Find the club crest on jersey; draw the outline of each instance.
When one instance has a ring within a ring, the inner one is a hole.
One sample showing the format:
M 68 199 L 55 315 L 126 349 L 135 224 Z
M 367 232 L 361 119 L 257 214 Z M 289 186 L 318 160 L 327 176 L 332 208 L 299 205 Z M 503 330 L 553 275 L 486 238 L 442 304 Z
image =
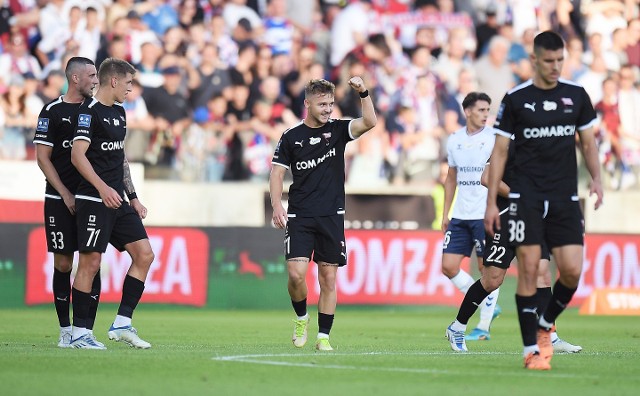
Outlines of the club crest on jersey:
M 573 109 L 573 102 L 571 98 L 567 98 L 563 97 L 562 96 L 561 101 L 564 107 L 564 113 L 572 113 Z
M 312 137 L 309 139 L 309 143 L 312 145 L 315 145 L 319 143 L 322 140 L 318 137 Z
M 328 146 L 330 142 L 330 139 L 332 135 L 331 132 L 327 132 L 329 133 L 323 133 L 322 135 L 326 142 L 327 147 Z
M 557 109 L 557 103 L 552 101 L 546 101 L 546 99 L 543 103 L 543 109 L 546 111 L 552 111 Z
M 89 128 L 91 123 L 91 120 L 92 116 L 87 114 L 80 114 L 78 117 L 78 127 L 82 127 Z
M 47 118 L 38 118 L 38 121 L 36 131 L 45 132 L 49 131 L 48 130 L 49 123 L 49 119 Z

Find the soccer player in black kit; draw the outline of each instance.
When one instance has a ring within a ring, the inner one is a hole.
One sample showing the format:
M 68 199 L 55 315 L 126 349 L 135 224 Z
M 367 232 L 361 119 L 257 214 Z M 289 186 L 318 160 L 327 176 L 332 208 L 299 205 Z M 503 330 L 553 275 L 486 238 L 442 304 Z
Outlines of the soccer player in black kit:
M 78 231 L 79 264 L 72 291 L 73 315 L 73 338 L 70 345 L 75 348 L 106 349 L 88 338 L 86 326 L 91 297 L 89 293 L 92 279 L 100 267 L 101 257 L 109 242 L 120 251 L 126 250 L 133 260 L 123 284 L 121 301 L 116 318 L 108 332 L 109 339 L 124 342 L 136 348 L 150 348 L 151 344 L 141 339 L 132 325 L 132 315 L 144 291 L 144 282 L 154 257 L 142 220 L 148 212 L 137 197 L 131 179 L 128 163 L 124 155 L 124 143 L 126 132 L 126 117 L 124 109 L 121 105 L 131 90 L 135 68 L 125 61 L 109 57 L 100 66 L 98 74 L 100 86 L 94 98 L 83 103 L 78 111 L 71 160 L 83 178 L 76 191 L 76 216 Z M 123 193 L 127 194 L 129 202 L 124 201 Z
M 270 177 L 270 192 L 273 211 L 273 223 L 278 228 L 286 228 L 284 241 L 288 272 L 288 290 L 296 316 L 292 340 L 295 347 L 301 348 L 306 344 L 308 323 L 306 274 L 311 256 L 317 264 L 320 293 L 318 307 L 318 321 L 319 331 L 315 347 L 322 352 L 334 350 L 329 342 L 329 334 L 333 323 L 336 306 L 336 277 L 338 267 L 346 265 L 346 251 L 344 231 L 345 196 L 345 170 L 344 151 L 347 143 L 357 138 L 375 126 L 377 121 L 372 101 L 362 79 L 356 76 L 349 79 L 349 85 L 360 95 L 362 107 L 362 117 L 351 120 L 330 119 L 334 104 L 335 85 L 325 80 L 311 80 L 305 87 L 305 105 L 307 114 L 303 122 L 285 131 L 276 147 L 272 162 L 273 166 Z M 283 180 L 287 170 L 291 170 L 293 182 L 289 190 L 288 211 L 284 209 L 282 202 Z
M 45 229 L 48 251 L 53 253 L 54 269 L 52 286 L 55 307 L 60 327 L 58 347 L 68 348 L 71 340 L 71 325 L 69 316 L 71 295 L 71 275 L 74 253 L 77 249 L 77 230 L 75 216 L 75 193 L 81 177 L 71 162 L 71 144 L 75 130 L 74 125 L 78 109 L 83 100 L 91 97 L 98 82 L 96 68 L 92 60 L 81 57 L 73 57 L 67 62 L 65 73 L 68 83 L 67 93 L 46 104 L 40 112 L 33 142 L 36 146 L 36 156 L 38 165 L 46 178 L 44 213 Z M 94 278 L 90 293 L 94 298 L 87 323 L 89 337 L 93 337 L 92 331 L 95 320 L 101 285 L 99 271 Z
M 603 194 L 593 125 L 596 121 L 596 113 L 584 88 L 574 83 L 559 78 L 564 58 L 564 43 L 559 35 L 549 30 L 536 35 L 531 60 L 536 70 L 533 79 L 519 85 L 506 94 L 500 106 L 494 128 L 498 129 L 490 168 L 485 228 L 490 235 L 501 229 L 499 212 L 496 199 L 507 159 L 510 136 L 514 135 L 515 160 L 510 196 L 508 228 L 509 241 L 515 246 L 518 263 L 518 281 L 516 293 L 516 303 L 524 347 L 523 351 L 525 368 L 533 370 L 550 370 L 552 353 L 551 330 L 554 322 L 569 303 L 577 288 L 582 269 L 584 225 L 577 192 L 577 169 L 575 141 L 576 131 L 580 136 L 580 144 L 587 168 L 591 176 L 590 194 L 597 194 L 595 209 L 601 205 Z M 537 312 L 535 295 L 537 271 L 543 241 L 547 244 L 555 259 L 560 276 L 553 287 L 553 294 L 544 312 Z

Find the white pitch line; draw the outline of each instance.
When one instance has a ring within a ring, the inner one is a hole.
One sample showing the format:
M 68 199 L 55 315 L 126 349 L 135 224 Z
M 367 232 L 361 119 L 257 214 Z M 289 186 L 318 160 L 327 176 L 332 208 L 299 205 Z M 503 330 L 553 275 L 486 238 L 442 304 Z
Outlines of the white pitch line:
M 212 360 L 224 362 L 231 362 L 266 365 L 292 367 L 349 370 L 395 372 L 426 374 L 467 375 L 485 376 L 484 373 L 454 371 L 450 370 L 392 367 L 357 366 L 349 365 L 322 364 L 275 360 L 270 360 L 270 358 L 319 358 L 341 356 L 435 356 L 445 355 L 456 356 L 481 355 L 518 355 L 518 353 L 485 352 L 463 353 L 439 352 L 410 352 L 406 353 L 384 352 L 369 352 L 365 353 L 333 353 L 296 354 L 292 353 L 274 354 L 262 354 L 234 355 L 213 357 Z M 566 374 L 544 373 L 544 377 L 567 378 L 581 378 L 594 379 L 597 377 Z M 515 373 L 504 372 L 499 375 L 503 375 L 519 377 L 523 375 L 534 375 L 543 373 L 524 371 L 521 373 Z

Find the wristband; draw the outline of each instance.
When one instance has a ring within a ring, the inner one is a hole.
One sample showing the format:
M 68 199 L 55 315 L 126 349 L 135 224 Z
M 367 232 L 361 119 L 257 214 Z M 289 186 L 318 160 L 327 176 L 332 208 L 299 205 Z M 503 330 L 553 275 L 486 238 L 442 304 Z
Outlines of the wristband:
M 365 98 L 369 96 L 369 94 L 368 90 L 363 91 L 365 92 L 360 92 L 359 94 L 360 98 Z
M 127 194 L 127 196 L 129 200 L 130 201 L 134 199 L 137 199 L 138 198 L 136 192 L 131 192 L 133 193 Z

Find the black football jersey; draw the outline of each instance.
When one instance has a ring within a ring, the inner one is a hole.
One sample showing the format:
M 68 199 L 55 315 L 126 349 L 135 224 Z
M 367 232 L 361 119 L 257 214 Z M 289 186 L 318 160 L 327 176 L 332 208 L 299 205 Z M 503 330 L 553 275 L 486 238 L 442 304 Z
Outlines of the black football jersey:
M 588 95 L 582 86 L 566 80 L 561 79 L 553 89 L 545 90 L 535 87 L 530 80 L 514 88 L 506 94 L 502 101 L 494 126 L 498 133 L 508 137 L 515 136 L 515 156 L 511 192 L 539 199 L 563 199 L 577 195 L 577 180 L 576 133 L 592 126 L 596 123 L 596 114 Z
M 124 143 L 126 132 L 126 117 L 124 108 L 118 104 L 111 106 L 105 106 L 94 98 L 86 101 L 80 106 L 75 122 L 76 126 L 74 140 L 85 140 L 91 143 L 85 155 L 96 173 L 105 183 L 124 196 L 123 165 L 125 157 L 124 150 Z M 87 181 L 82 179 L 77 189 L 76 198 L 80 199 L 101 200 L 96 188 Z
M 331 120 L 319 128 L 311 128 L 301 123 L 285 131 L 277 145 L 272 161 L 275 166 L 282 166 L 290 170 L 293 176 L 293 182 L 289 190 L 288 216 L 309 217 L 343 214 L 345 210 L 345 165 L 344 154 L 346 144 L 354 139 L 350 132 L 350 120 Z
M 63 97 L 61 96 L 44 106 L 39 115 L 35 133 L 33 140 L 33 144 L 40 144 L 52 147 L 51 161 L 62 182 L 71 193 L 75 194 L 79 183 L 82 178 L 71 162 L 71 148 L 75 130 L 74 123 L 80 103 L 68 103 L 63 101 Z M 45 192 L 45 196 L 56 197 L 61 197 L 55 189 L 47 180 Z

